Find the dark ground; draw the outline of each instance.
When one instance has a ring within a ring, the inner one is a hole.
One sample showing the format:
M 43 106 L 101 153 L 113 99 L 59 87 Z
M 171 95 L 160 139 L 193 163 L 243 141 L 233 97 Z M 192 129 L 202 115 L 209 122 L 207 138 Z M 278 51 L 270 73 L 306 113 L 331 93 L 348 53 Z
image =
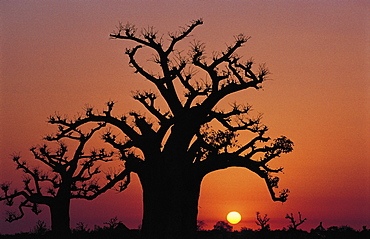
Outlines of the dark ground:
M 349 227 L 335 227 L 325 230 L 312 230 L 309 232 L 298 230 L 286 230 L 264 231 L 257 231 L 247 230 L 239 232 L 206 231 L 198 231 L 198 239 L 370 239 L 370 230 L 357 231 Z M 72 235 L 68 239 L 140 239 L 140 234 L 139 230 L 104 229 L 105 230 L 93 231 L 74 231 Z M 51 239 L 52 237 L 48 231 L 41 234 L 33 233 L 21 233 L 13 235 L 0 235 L 0 239 Z

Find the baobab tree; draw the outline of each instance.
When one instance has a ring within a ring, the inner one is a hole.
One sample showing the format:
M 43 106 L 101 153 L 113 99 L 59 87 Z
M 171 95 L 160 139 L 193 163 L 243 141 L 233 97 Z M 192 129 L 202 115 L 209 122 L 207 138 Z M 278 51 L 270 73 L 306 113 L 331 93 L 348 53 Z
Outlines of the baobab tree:
M 92 200 L 109 189 L 117 185 L 115 189 L 119 191 L 123 191 L 128 183 L 129 178 L 125 176 L 125 169 L 108 172 L 105 173 L 106 182 L 102 186 L 98 182 L 99 178 L 101 181 L 103 172 L 100 168 L 101 164 L 112 161 L 120 155 L 115 156 L 113 151 L 107 151 L 104 149 L 93 149 L 87 153 L 86 145 L 95 133 L 105 127 L 106 123 L 99 123 L 85 132 L 80 129 L 70 129 L 65 135 L 64 133 L 46 136 L 44 140 L 55 142 L 57 146 L 54 150 L 47 144 L 30 148 L 36 162 L 42 163 L 35 167 L 31 166 L 28 161 L 24 160 L 18 155 L 13 155 L 13 160 L 16 164 L 18 169 L 23 171 L 25 175 L 23 180 L 24 190 L 10 190 L 10 182 L 1 184 L 1 189 L 4 195 L 0 195 L 0 201 L 4 201 L 9 206 L 18 205 L 18 212 L 8 212 L 6 221 L 11 222 L 21 219 L 24 215 L 24 208 L 30 208 L 36 214 L 40 213 L 39 205 L 46 205 L 50 210 L 51 222 L 51 226 L 54 238 L 65 238 L 70 232 L 70 203 L 71 199 L 85 199 Z M 51 121 L 58 120 L 53 117 L 49 117 Z M 72 145 L 67 146 L 66 141 Z M 21 198 L 19 202 L 16 198 Z M 60 126 L 59 130 L 63 130 Z
M 268 69 L 263 64 L 253 71 L 254 63 L 251 59 L 245 62 L 236 53 L 250 38 L 242 34 L 235 36 L 235 41 L 222 52 L 214 53 L 211 59 L 206 57 L 204 44 L 198 41 L 193 41 L 188 54 L 177 48 L 179 42 L 187 38 L 203 22 L 200 18 L 176 32 L 168 34 L 168 41 L 153 28 L 146 28 L 139 31 L 133 24 L 120 24 L 110 37 L 136 43 L 135 47 L 126 49 L 130 65 L 135 72 L 153 84 L 156 89 L 156 93 L 152 91 L 139 91 L 134 94 L 133 98 L 141 103 L 151 116 L 148 116 L 137 111 L 131 111 L 128 115 L 119 117 L 113 115 L 114 101 L 108 102 L 106 110 L 100 113 L 91 110 L 83 117 L 73 121 L 57 118 L 50 119 L 50 123 L 61 126 L 60 134 L 67 134 L 72 130 L 90 122 L 101 122 L 114 126 L 112 130 L 105 133 L 103 139 L 115 148 L 119 150 L 125 163 L 125 170 L 138 175 L 143 189 L 143 209 L 142 234 L 143 238 L 193 238 L 197 228 L 198 201 L 202 179 L 211 172 L 232 167 L 240 167 L 247 168 L 264 180 L 274 201 L 286 201 L 289 191 L 285 188 L 278 193 L 274 191 L 278 186 L 279 177 L 272 175 L 281 172 L 282 168 L 273 169 L 268 166 L 269 161 L 293 150 L 293 142 L 284 136 L 272 139 L 266 135 L 268 127 L 262 124 L 260 115 L 250 116 L 251 105 L 232 104 L 230 110 L 223 110 L 218 107 L 221 100 L 231 94 L 251 88 L 260 89 L 269 74 Z M 154 74 L 149 68 L 138 61 L 138 53 L 144 48 L 153 51 L 151 62 L 160 73 Z M 241 132 L 248 132 L 250 137 L 246 142 L 240 142 L 236 139 Z M 158 98 L 166 103 L 159 108 Z

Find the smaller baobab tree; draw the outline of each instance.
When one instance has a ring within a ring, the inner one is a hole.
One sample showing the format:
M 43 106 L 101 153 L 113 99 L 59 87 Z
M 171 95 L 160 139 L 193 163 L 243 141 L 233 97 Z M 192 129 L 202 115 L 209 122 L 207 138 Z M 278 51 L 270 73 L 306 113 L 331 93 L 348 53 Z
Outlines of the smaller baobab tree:
M 40 213 L 39 205 L 46 205 L 50 210 L 52 232 L 57 237 L 63 238 L 70 233 L 70 203 L 71 199 L 84 199 L 91 200 L 115 186 L 117 184 L 116 190 L 123 191 L 127 186 L 130 180 L 129 173 L 128 175 L 123 167 L 120 171 L 116 169 L 109 173 L 105 173 L 106 181 L 104 185 L 99 185 L 98 180 L 103 171 L 99 169 L 102 163 L 110 162 L 117 159 L 120 155 L 112 151 L 110 152 L 104 149 L 94 149 L 87 153 L 84 152 L 87 144 L 94 134 L 106 126 L 106 123 L 98 123 L 85 132 L 80 128 L 75 128 L 66 134 L 60 133 L 45 137 L 45 140 L 56 143 L 57 147 L 53 150 L 54 147 L 46 144 L 39 146 L 30 149 L 35 160 L 40 163 L 41 162 L 42 167 L 32 167 L 28 162 L 21 160 L 20 155 L 13 155 L 13 160 L 16 164 L 18 169 L 22 170 L 25 175 L 23 180 L 24 190 L 10 190 L 10 183 L 5 183 L 1 184 L 1 189 L 4 195 L 0 195 L 0 201 L 5 201 L 5 205 L 12 206 L 16 202 L 15 198 L 22 198 L 18 206 L 18 212 L 8 212 L 6 221 L 11 222 L 20 219 L 24 216 L 24 208 L 30 208 L 36 214 Z M 67 146 L 66 141 L 70 142 L 72 147 Z M 58 116 L 52 116 L 50 120 L 60 117 Z M 59 126 L 60 131 L 62 126 Z
M 270 225 L 268 223 L 270 219 L 270 218 L 267 217 L 267 214 L 265 214 L 263 218 L 261 217 L 260 212 L 257 212 L 256 215 L 256 219 L 257 219 L 256 223 L 259 227 L 260 225 L 260 231 L 266 231 L 270 230 Z
M 295 220 L 294 216 L 292 212 L 290 215 L 288 213 L 285 218 L 289 220 L 291 224 L 287 227 L 289 227 L 289 229 L 294 230 L 298 230 L 296 229 L 308 219 L 306 218 L 302 219 L 302 216 L 300 212 L 298 212 L 298 221 L 296 221 L 296 218 Z

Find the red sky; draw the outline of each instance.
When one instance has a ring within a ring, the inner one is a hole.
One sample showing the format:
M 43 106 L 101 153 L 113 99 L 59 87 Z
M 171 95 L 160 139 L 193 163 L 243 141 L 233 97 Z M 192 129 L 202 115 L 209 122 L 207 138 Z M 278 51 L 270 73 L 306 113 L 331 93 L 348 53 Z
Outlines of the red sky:
M 226 214 L 233 210 L 239 211 L 244 219 L 234 229 L 244 226 L 256 229 L 254 213 L 269 214 L 272 229 L 289 225 L 284 215 L 300 211 L 307 220 L 301 228 L 309 229 L 318 225 L 322 220 L 324 227 L 346 225 L 359 229 L 364 225 L 370 226 L 370 192 L 369 129 L 370 95 L 369 49 L 370 31 L 369 2 L 364 0 L 292 1 L 219 1 L 213 0 L 194 1 L 151 1 L 147 0 L 133 1 L 24 1 L 0 1 L 1 52 L 0 111 L 0 182 L 13 181 L 15 185 L 22 179 L 15 171 L 10 154 L 20 152 L 24 158 L 32 159 L 28 149 L 41 141 L 43 135 L 55 132 L 55 128 L 46 124 L 47 117 L 55 112 L 72 116 L 81 111 L 87 103 L 101 110 L 109 99 L 117 100 L 116 114 L 122 114 L 140 106 L 131 97 L 131 90 L 154 88 L 128 67 L 124 49 L 130 46 L 127 42 L 109 39 L 109 34 L 119 22 L 130 22 L 139 27 L 155 26 L 163 33 L 174 31 L 195 19 L 202 17 L 206 23 L 194 31 L 193 38 L 205 41 L 208 52 L 224 49 L 227 43 L 231 43 L 234 35 L 241 33 L 252 36 L 246 46 L 238 52 L 247 59 L 253 57 L 257 63 L 266 62 L 271 72 L 273 80 L 265 82 L 263 91 L 248 90 L 244 93 L 230 96 L 228 100 L 253 105 L 254 111 L 264 113 L 264 123 L 270 127 L 269 133 L 273 138 L 284 134 L 295 142 L 295 151 L 275 161 L 277 166 L 283 166 L 285 174 L 281 175 L 281 188 L 290 188 L 291 194 L 288 201 L 284 204 L 272 202 L 263 181 L 245 169 L 228 169 L 210 174 L 203 181 L 199 206 L 199 220 L 204 220 L 210 229 L 218 220 L 226 220 Z M 121 194 L 108 193 L 92 202 L 72 201 L 72 228 L 80 221 L 85 222 L 91 227 L 95 224 L 99 225 L 116 216 L 132 229 L 140 224 L 142 210 L 140 185 L 135 177 L 129 188 Z M 38 218 L 29 213 L 22 220 L 10 224 L 0 221 L 0 233 L 11 233 L 28 230 L 41 218 L 50 226 L 46 209 Z M 7 207 L 0 205 L 0 216 L 4 218 Z M 192 39 L 188 38 L 182 46 L 187 47 Z

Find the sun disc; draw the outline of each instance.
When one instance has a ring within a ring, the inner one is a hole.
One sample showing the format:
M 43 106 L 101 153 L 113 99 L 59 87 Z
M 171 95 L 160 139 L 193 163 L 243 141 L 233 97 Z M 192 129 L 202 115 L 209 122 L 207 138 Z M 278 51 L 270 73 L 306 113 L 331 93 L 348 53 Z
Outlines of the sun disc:
M 229 212 L 227 216 L 227 221 L 231 223 L 232 224 L 236 224 L 240 222 L 241 221 L 241 217 L 240 213 L 239 213 L 235 211 L 231 211 L 233 212 Z

